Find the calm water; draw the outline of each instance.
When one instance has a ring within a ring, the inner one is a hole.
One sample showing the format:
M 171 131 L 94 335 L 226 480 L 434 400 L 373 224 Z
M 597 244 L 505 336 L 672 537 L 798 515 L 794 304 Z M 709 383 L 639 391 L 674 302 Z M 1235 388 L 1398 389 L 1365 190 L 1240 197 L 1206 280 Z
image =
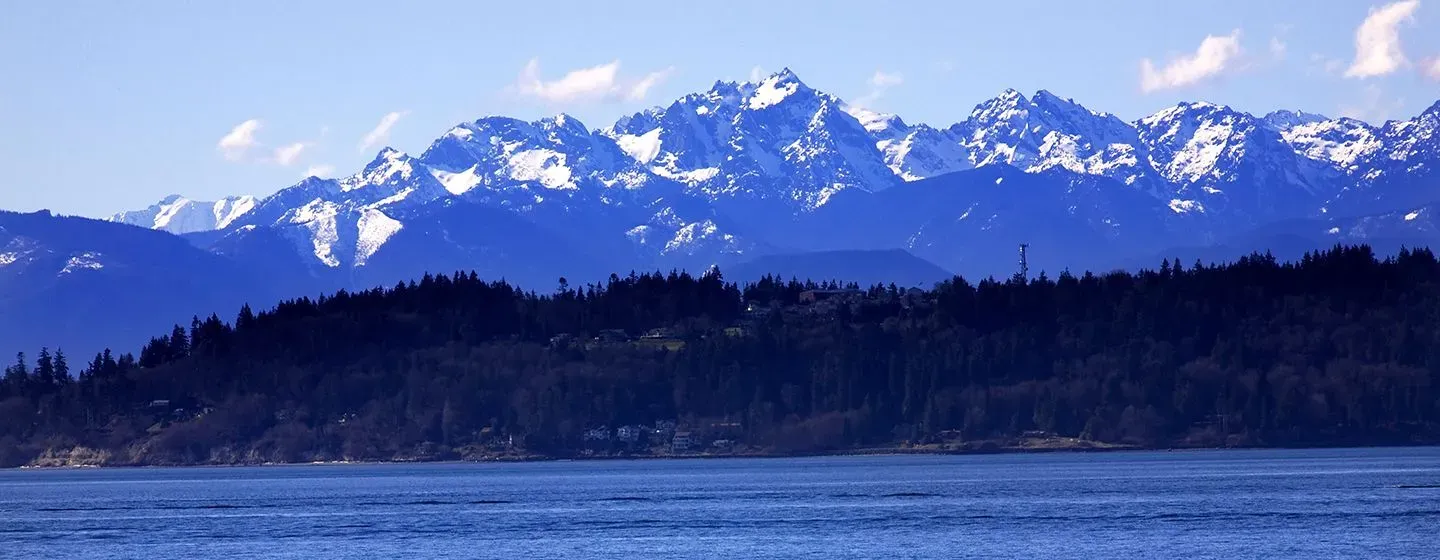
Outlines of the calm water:
M 1400 487 L 1440 484 L 1440 448 L 1352 450 L 1230 451 L 1034 455 L 532 463 L 23 471 L 0 471 L 0 556 L 4 558 L 576 558 L 1101 558 L 1440 558 L 1440 489 Z

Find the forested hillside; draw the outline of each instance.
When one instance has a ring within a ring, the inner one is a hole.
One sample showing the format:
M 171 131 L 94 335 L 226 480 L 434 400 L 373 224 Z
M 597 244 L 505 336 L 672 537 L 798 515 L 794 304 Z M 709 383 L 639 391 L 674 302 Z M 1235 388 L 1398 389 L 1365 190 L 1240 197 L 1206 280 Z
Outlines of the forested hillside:
M 771 278 L 739 287 L 715 272 L 699 278 L 677 273 L 613 276 L 599 285 L 571 285 L 562 278 L 553 293 L 528 293 L 466 273 L 432 276 L 386 289 L 288 301 L 271 310 L 198 320 L 154 339 L 136 354 L 100 354 L 80 365 L 48 350 L 14 361 L 0 383 L 0 464 L 172 464 L 745 452 L 797 453 L 880 447 L 938 450 L 979 449 L 1027 438 L 1067 438 L 1099 444 L 1166 446 L 1392 444 L 1440 440 L 1440 262 L 1426 249 L 1379 261 L 1367 247 L 1340 247 L 1287 264 L 1261 254 L 1216 267 L 1165 262 L 1155 271 L 970 282 L 956 277 L 925 292 L 880 285 L 857 291 Z

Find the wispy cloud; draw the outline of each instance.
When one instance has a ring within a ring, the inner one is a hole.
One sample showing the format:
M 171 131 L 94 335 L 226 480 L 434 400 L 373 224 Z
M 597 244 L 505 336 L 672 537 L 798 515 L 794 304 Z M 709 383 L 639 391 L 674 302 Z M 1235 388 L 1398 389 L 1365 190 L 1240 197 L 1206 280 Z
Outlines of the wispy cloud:
M 289 166 L 295 163 L 303 152 L 310 146 L 303 142 L 296 142 L 294 143 L 279 147 L 274 150 L 273 158 L 276 163 L 283 166 Z
M 1428 60 L 1422 64 L 1422 73 L 1430 79 L 1440 81 L 1440 56 L 1436 56 Z
M 398 122 L 402 118 L 408 114 L 408 111 L 396 111 L 385 114 L 376 126 L 364 136 L 359 144 L 359 151 L 363 152 L 387 141 L 392 129 Z
M 515 91 L 523 95 L 554 103 L 565 102 L 587 102 L 623 100 L 634 101 L 643 100 L 655 86 L 664 81 L 673 71 L 672 67 L 648 73 L 639 78 L 624 78 L 619 75 L 620 64 L 618 60 L 591 67 L 573 70 L 554 80 L 547 81 L 542 78 L 538 59 L 531 59 L 522 71 L 514 87 Z
M 893 87 L 898 86 L 904 83 L 903 75 L 899 73 L 893 73 L 882 70 L 877 70 L 871 77 L 868 82 L 870 88 L 867 94 L 853 101 L 856 106 L 868 108 L 882 97 L 887 91 Z
M 1362 92 L 1362 100 L 1358 103 L 1339 106 L 1339 112 L 1341 116 L 1362 120 L 1377 124 L 1391 117 L 1403 109 L 1404 99 L 1388 97 L 1380 87 L 1372 83 L 1366 86 Z
M 1400 43 L 1399 31 L 1402 24 L 1413 20 L 1413 15 L 1419 4 L 1419 0 L 1403 0 L 1372 9 L 1356 31 L 1355 40 L 1356 55 L 1354 60 L 1345 72 L 1344 76 L 1352 78 L 1365 78 L 1389 74 L 1397 70 L 1407 62 Z
M 885 89 L 902 84 L 904 80 L 902 75 L 898 73 L 888 73 L 882 70 L 877 70 L 870 80 L 872 87 L 879 89 Z
M 633 101 L 643 101 L 648 94 L 650 89 L 662 82 L 673 72 L 674 67 L 669 67 L 662 70 L 649 73 L 638 81 L 627 88 L 627 99 Z
M 1331 57 L 1318 53 L 1311 53 L 1309 59 L 1309 64 L 1305 67 L 1308 74 L 1339 75 L 1345 68 L 1347 63 L 1343 60 Z
M 255 135 L 262 125 L 258 119 L 249 119 L 233 127 L 230 132 L 223 136 L 217 144 L 217 148 L 227 160 L 239 161 L 245 158 L 250 149 L 258 145 Z
M 1141 90 L 1146 93 L 1189 86 L 1214 78 L 1224 73 L 1242 53 L 1239 41 L 1240 30 L 1236 29 L 1226 36 L 1206 35 L 1194 53 L 1174 57 L 1162 68 L 1157 69 L 1151 59 L 1147 58 L 1141 61 Z
M 304 173 L 304 177 L 312 177 L 328 178 L 332 176 L 335 170 L 334 166 L 327 164 L 315 164 L 308 167 Z
M 1277 61 L 1281 61 L 1285 59 L 1287 51 L 1287 45 L 1285 41 L 1277 36 L 1270 38 L 1269 49 L 1272 60 Z
M 754 83 L 762 81 L 768 74 L 762 67 L 757 65 L 751 68 L 748 78 L 748 81 Z
M 1269 44 L 1269 52 L 1271 61 L 1276 63 L 1284 61 L 1288 53 L 1288 45 L 1286 40 L 1293 26 L 1293 24 L 1283 23 L 1275 26 L 1274 33 L 1270 39 Z

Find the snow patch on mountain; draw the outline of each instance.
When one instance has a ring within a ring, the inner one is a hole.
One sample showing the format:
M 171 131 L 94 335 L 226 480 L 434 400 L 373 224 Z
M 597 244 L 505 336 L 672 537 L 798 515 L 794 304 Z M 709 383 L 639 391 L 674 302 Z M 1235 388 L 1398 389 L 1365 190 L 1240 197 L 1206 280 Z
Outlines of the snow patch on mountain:
M 364 266 L 373 255 L 392 237 L 403 229 L 403 224 L 378 210 L 370 209 L 365 209 L 361 213 L 358 223 L 358 231 L 355 255 L 355 266 Z
M 339 216 L 341 209 L 337 203 L 317 199 L 290 213 L 288 222 L 299 227 L 290 229 L 294 232 L 302 232 L 306 235 L 291 237 L 296 243 L 309 249 L 311 254 L 325 266 L 334 268 L 341 265 L 341 255 L 336 252 L 340 239 Z
M 95 252 L 83 252 L 70 257 L 59 274 L 62 275 L 70 274 L 84 270 L 100 270 L 106 267 L 98 260 L 102 257 L 101 253 Z
M 478 165 L 474 165 L 461 172 L 453 173 L 440 169 L 430 169 L 432 174 L 445 188 L 450 193 L 456 195 L 464 194 L 482 183 L 483 178 L 478 171 Z
M 1284 139 L 1297 153 L 1312 160 L 1327 163 L 1345 172 L 1355 171 L 1361 164 L 1381 150 L 1384 144 L 1376 129 L 1365 122 L 1347 118 L 1327 119 L 1314 114 L 1305 119 L 1275 119 L 1272 114 L 1265 119 L 1274 123 Z
M 537 182 L 547 188 L 553 189 L 576 188 L 571 181 L 572 171 L 566 164 L 566 154 L 548 149 L 532 149 L 519 152 L 511 156 L 508 162 L 510 169 L 510 178 L 518 181 Z
M 711 260 L 722 255 L 733 256 L 747 254 L 749 247 L 738 237 L 724 231 L 715 221 L 707 219 L 682 225 L 667 241 L 659 254 L 669 257 L 679 256 L 707 258 Z
M 647 164 L 654 160 L 660 151 L 661 142 L 660 137 L 661 129 L 658 127 L 642 135 L 621 135 L 615 138 L 621 150 L 641 164 Z

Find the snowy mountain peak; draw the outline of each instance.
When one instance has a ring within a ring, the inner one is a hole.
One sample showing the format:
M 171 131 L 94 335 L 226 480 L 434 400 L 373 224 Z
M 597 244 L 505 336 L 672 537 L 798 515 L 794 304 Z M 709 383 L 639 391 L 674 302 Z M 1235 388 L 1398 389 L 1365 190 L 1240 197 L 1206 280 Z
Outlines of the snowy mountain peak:
M 560 113 L 551 117 L 544 118 L 534 123 L 538 127 L 547 130 L 561 132 L 571 135 L 585 136 L 589 134 L 589 129 L 578 119 L 565 113 Z
M 772 75 L 755 85 L 747 98 L 746 107 L 752 110 L 760 110 L 777 105 L 796 93 L 811 91 L 790 69 L 786 68 L 781 71 Z
M 853 117 L 867 130 L 873 133 L 880 133 L 888 130 L 905 131 L 909 128 L 898 115 L 873 111 L 854 105 L 845 105 L 841 109 Z
M 193 201 L 177 194 L 171 194 L 156 204 L 141 210 L 122 212 L 111 216 L 108 220 L 178 234 L 223 229 L 253 210 L 257 200 L 251 196 L 226 197 L 218 201 Z
M 392 161 L 406 157 L 405 153 L 392 147 L 387 146 L 379 151 L 376 156 L 367 167 L 384 164 L 385 162 Z
M 780 83 L 797 83 L 803 85 L 799 77 L 788 67 L 783 67 L 780 71 L 776 72 L 768 77 L 768 80 L 774 80 Z
M 970 115 L 969 120 L 982 120 L 987 121 L 1008 120 L 1018 116 L 1023 116 L 1024 111 L 1030 105 L 1030 101 L 1017 90 L 1008 88 L 995 97 L 976 105 Z
M 1284 131 L 1299 126 L 1332 120 L 1322 115 L 1302 111 L 1282 110 L 1277 110 L 1265 115 L 1262 120 L 1278 130 Z

